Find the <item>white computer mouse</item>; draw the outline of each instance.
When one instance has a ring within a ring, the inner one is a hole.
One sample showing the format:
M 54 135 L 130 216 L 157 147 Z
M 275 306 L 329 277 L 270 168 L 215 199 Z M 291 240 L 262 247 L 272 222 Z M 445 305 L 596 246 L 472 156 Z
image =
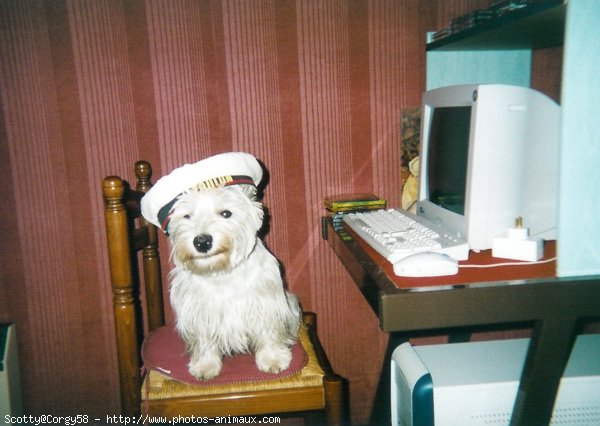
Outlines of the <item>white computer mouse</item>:
M 458 261 L 447 255 L 435 252 L 422 252 L 407 256 L 394 264 L 393 268 L 394 272 L 397 276 L 410 277 L 428 277 L 453 275 L 458 273 Z

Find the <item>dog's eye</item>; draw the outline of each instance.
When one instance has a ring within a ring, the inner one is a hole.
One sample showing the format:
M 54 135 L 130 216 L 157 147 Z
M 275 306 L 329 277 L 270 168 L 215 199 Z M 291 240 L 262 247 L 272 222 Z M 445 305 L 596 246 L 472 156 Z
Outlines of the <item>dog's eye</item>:
M 226 218 L 230 218 L 232 216 L 232 212 L 228 210 L 224 210 L 220 213 L 222 217 Z
M 188 214 L 187 214 L 182 217 L 185 219 L 189 219 L 192 217 Z

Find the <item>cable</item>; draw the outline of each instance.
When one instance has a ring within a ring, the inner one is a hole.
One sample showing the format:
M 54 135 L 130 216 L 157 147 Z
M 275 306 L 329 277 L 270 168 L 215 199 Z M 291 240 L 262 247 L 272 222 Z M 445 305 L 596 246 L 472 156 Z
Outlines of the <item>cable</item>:
M 463 265 L 459 264 L 458 266 L 461 268 L 488 268 L 506 266 L 514 266 L 529 265 L 549 263 L 556 260 L 556 256 L 548 259 L 538 261 L 528 262 L 508 262 L 492 264 L 467 264 Z

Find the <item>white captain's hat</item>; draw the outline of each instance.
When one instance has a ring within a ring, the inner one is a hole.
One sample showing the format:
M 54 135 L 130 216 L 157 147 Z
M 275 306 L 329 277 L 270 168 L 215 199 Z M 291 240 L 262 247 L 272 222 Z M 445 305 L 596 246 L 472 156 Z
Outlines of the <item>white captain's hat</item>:
M 141 199 L 141 212 L 145 219 L 162 229 L 166 234 L 172 208 L 181 194 L 187 191 L 211 188 L 218 188 L 240 184 L 258 186 L 261 182 L 263 173 L 262 168 L 254 156 L 243 152 L 231 152 L 216 155 L 202 160 L 193 164 L 187 164 L 176 169 L 167 175 L 159 179 L 156 183 Z

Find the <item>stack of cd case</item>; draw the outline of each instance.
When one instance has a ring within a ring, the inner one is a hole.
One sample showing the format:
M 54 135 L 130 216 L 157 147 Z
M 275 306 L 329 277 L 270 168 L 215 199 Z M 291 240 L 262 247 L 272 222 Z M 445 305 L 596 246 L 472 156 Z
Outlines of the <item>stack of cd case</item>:
M 334 229 L 339 230 L 342 228 L 343 220 L 343 216 L 348 213 L 362 211 L 385 209 L 387 204 L 385 199 L 382 199 L 373 194 L 365 193 L 359 193 L 355 194 L 347 194 L 330 196 L 324 197 L 324 205 L 327 216 L 331 218 Z

